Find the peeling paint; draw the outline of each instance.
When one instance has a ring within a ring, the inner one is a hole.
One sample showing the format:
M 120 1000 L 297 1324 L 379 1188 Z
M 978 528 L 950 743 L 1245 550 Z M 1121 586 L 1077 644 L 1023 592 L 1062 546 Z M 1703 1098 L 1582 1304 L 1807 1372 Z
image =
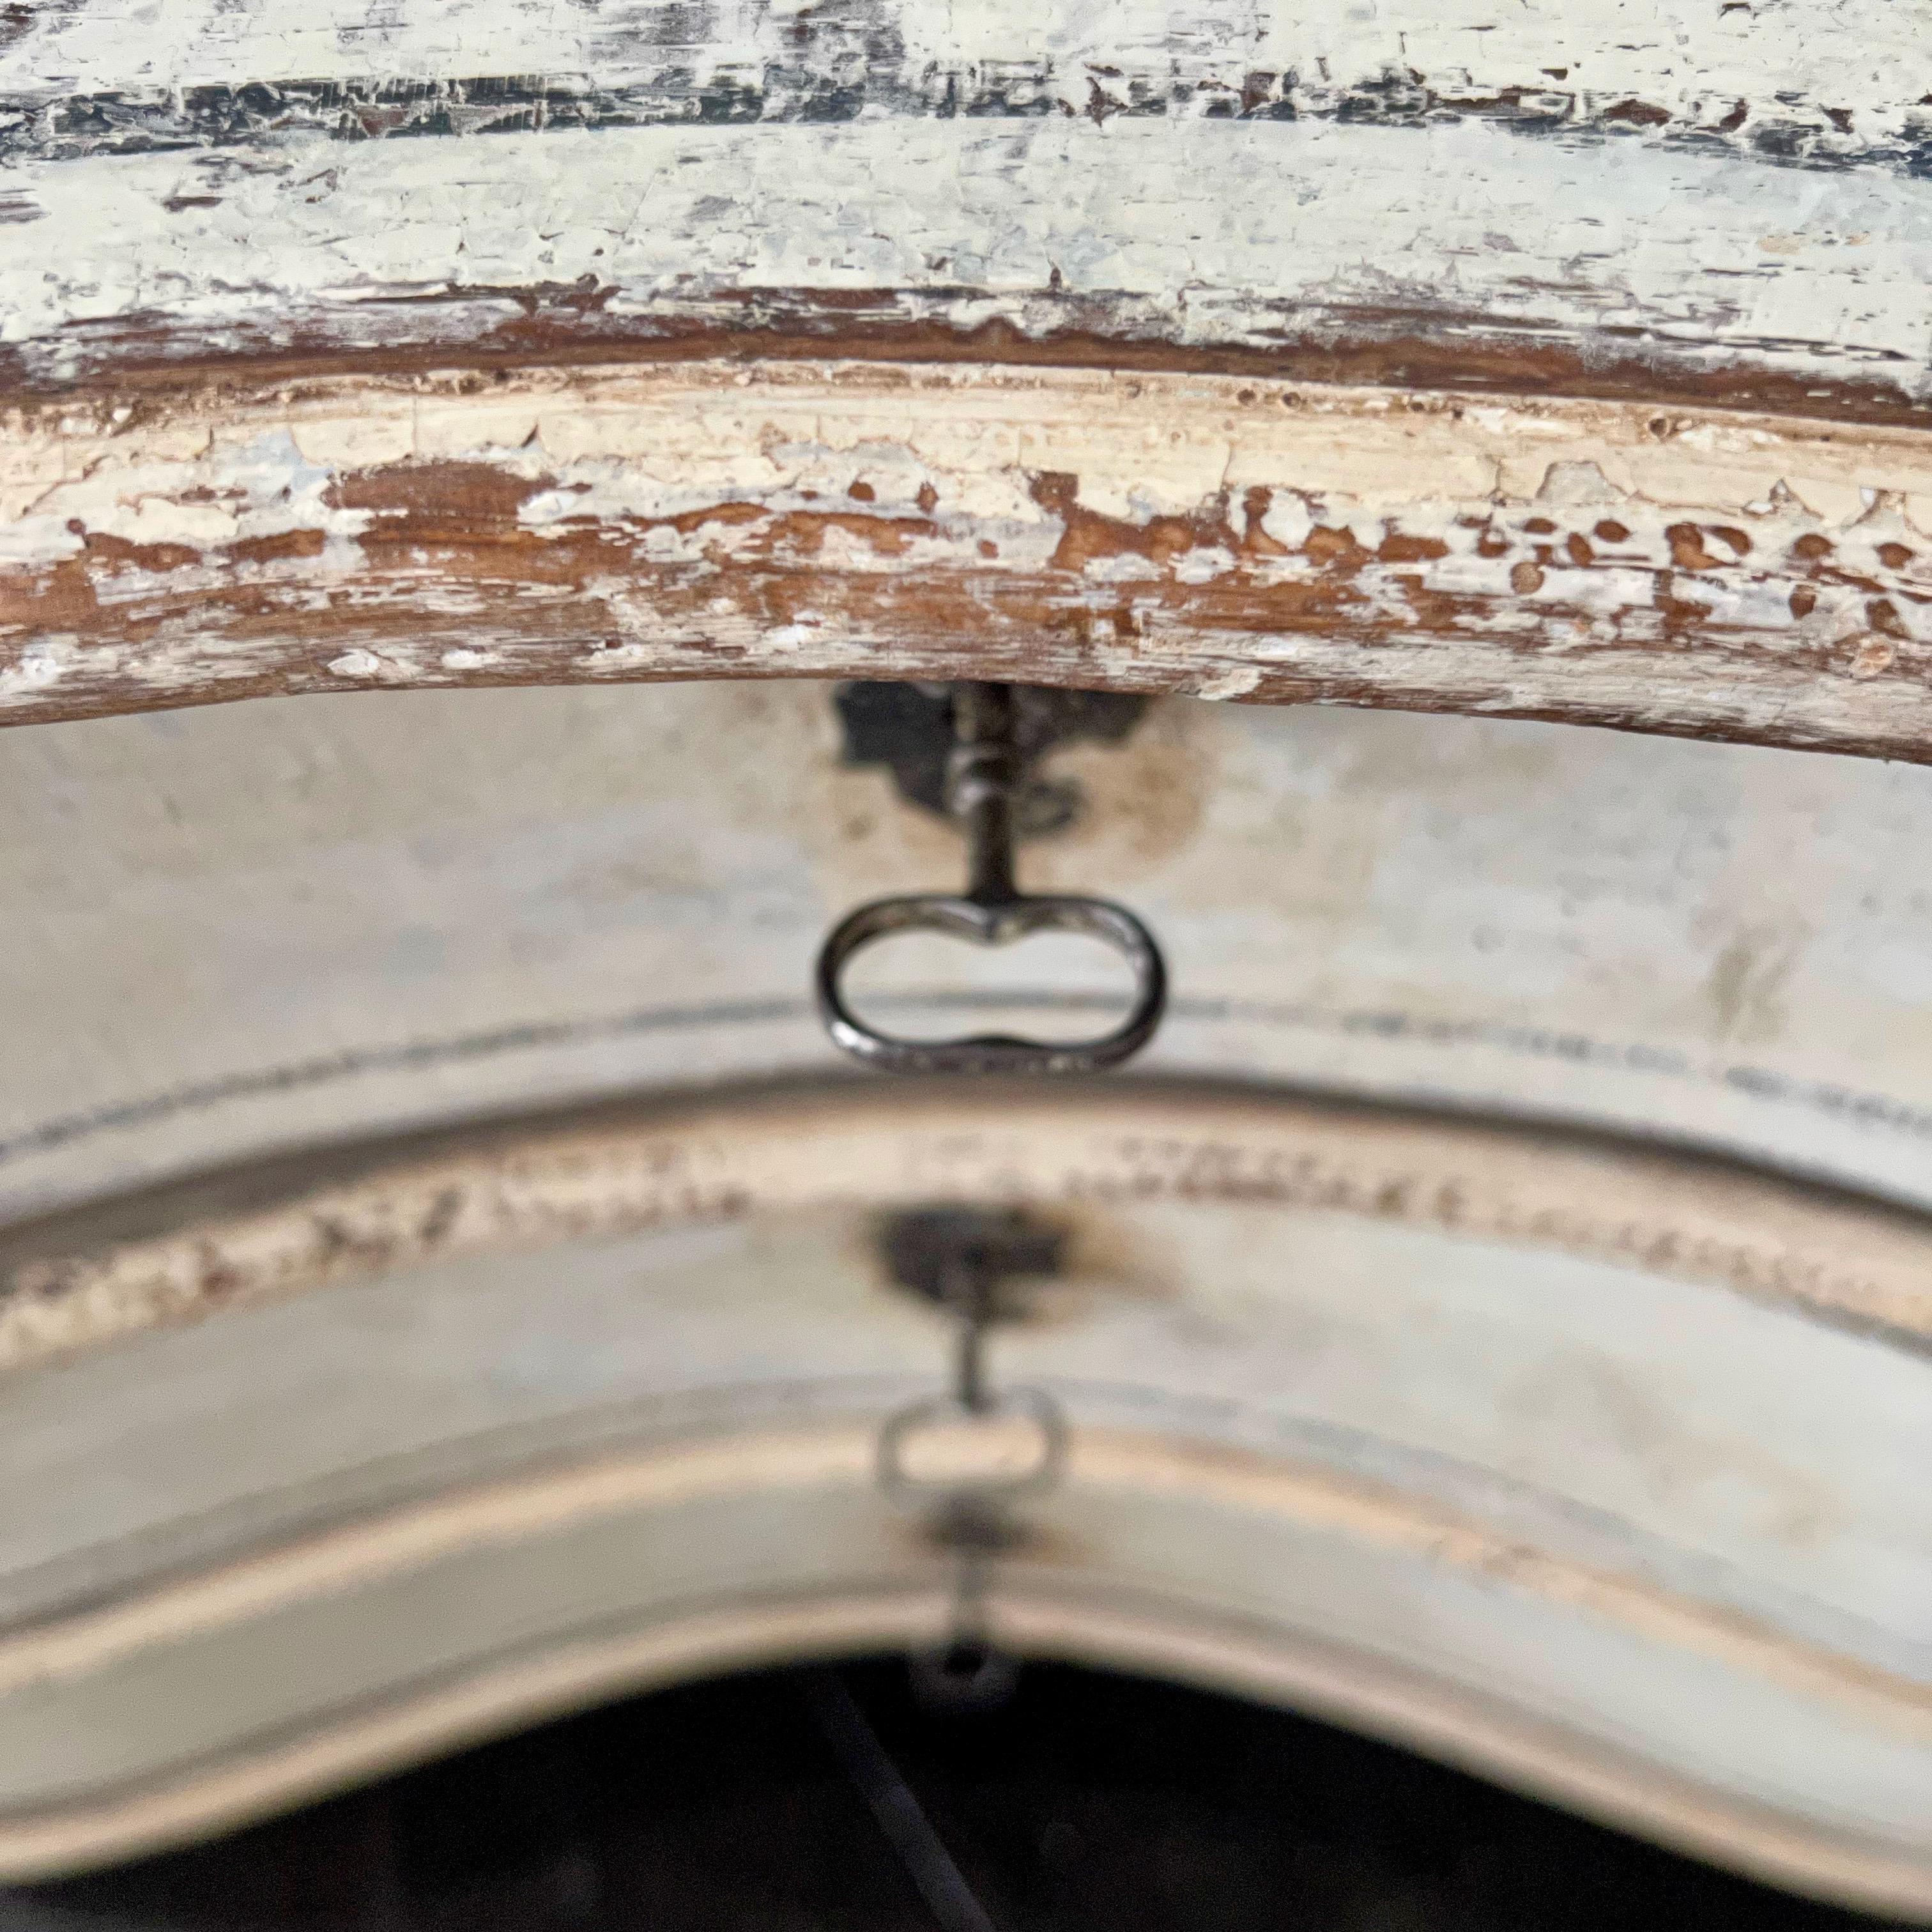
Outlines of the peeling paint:
M 22 719 L 305 688 L 676 676 L 949 674 L 966 664 L 1033 681 L 1477 710 L 1925 757 L 1932 713 L 1932 443 L 1915 430 L 1626 404 L 1298 386 L 1231 377 L 838 363 L 718 363 L 208 386 L 131 412 L 31 406 L 16 411 L 1 450 L 0 707 Z
M 922 330 L 1000 352 L 988 330 L 1036 344 L 1076 338 L 1276 358 L 1356 343 L 1428 340 L 1449 363 L 1488 350 L 1628 362 L 1688 379 L 1742 368 L 1802 383 L 1865 386 L 1922 408 L 1932 368 L 1932 185 L 1909 175 L 1865 172 L 1822 178 L 1695 148 L 1538 148 L 1486 124 L 1385 128 L 1329 122 L 955 121 L 566 131 L 483 143 L 434 140 L 352 146 L 309 136 L 260 156 L 218 151 L 16 163 L 7 182 L 44 209 L 62 249 L 0 251 L 0 344 L 22 383 L 45 387 L 154 361 L 332 351 L 362 358 L 412 345 L 554 357 L 572 347 L 791 330 L 822 337 Z M 1761 236 L 1793 237 L 1790 252 L 1766 253 Z
M 750 0 L 693 10 L 603 0 L 556 10 L 487 0 L 410 8 L 261 0 L 243 10 L 203 0 L 172 8 L 165 41 L 148 36 L 146 10 L 125 0 L 42 6 L 0 53 L 0 140 L 16 148 L 67 154 L 261 142 L 296 130 L 354 140 L 668 122 L 847 122 L 863 116 L 1148 118 L 1252 118 L 1406 125 L 1478 116 L 1526 130 L 1696 140 L 1783 162 L 1918 164 L 1932 146 L 1932 117 L 1922 113 L 1929 62 L 1911 10 L 1860 0 L 1822 8 L 1772 0 L 1691 23 L 1656 0 L 1618 8 L 1612 22 L 1548 0 L 1499 10 L 1491 0 L 1390 0 L 1363 18 L 1284 0 L 1192 0 L 1189 6 L 981 4 L 965 14 L 910 0 L 869 0 L 833 9 Z

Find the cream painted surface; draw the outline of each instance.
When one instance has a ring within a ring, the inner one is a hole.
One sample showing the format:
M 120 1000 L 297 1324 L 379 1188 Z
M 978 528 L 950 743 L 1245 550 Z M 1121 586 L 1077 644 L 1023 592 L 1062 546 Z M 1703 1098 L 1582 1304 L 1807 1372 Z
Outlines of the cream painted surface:
M 997 1593 L 1001 1630 L 1027 1656 L 1150 1676 L 1289 1707 L 1379 1736 L 1691 1852 L 1722 1858 L 1770 1880 L 1905 1916 L 1918 1912 L 1924 1889 L 1918 1860 L 1726 1803 L 1649 1768 L 1594 1761 L 1562 1733 L 1525 1729 L 1512 1714 L 1307 1636 L 1138 1598 L 1126 1602 L 1046 1592 L 1006 1579 Z M 641 1626 L 518 1657 L 412 1699 L 216 1767 L 190 1781 L 26 1821 L 10 1832 L 6 1852 L 16 1872 L 53 1873 L 180 1842 L 218 1818 L 239 1822 L 500 1733 L 622 1696 L 705 1675 L 928 1644 L 940 1627 L 940 1605 L 932 1592 L 894 1588 L 839 1596 L 816 1594 L 745 1607 L 736 1602 L 692 1605 Z
M 1045 1382 L 1069 1400 L 1077 1432 L 1153 1427 L 1259 1456 L 1284 1455 L 1483 1524 L 1495 1540 L 1732 1613 L 1882 1675 L 1932 1679 L 1932 1559 L 1923 1497 L 1906 1478 L 1932 1430 L 1932 1372 L 1910 1351 L 1692 1282 L 1571 1255 L 1526 1232 L 1513 1241 L 1316 1210 L 1174 1202 L 1057 1210 L 1076 1232 L 1069 1278 L 1038 1291 L 1042 1320 L 998 1337 L 993 1356 L 1000 1378 Z M 413 1494 L 512 1478 L 544 1456 L 882 1413 L 943 1376 L 944 1332 L 926 1311 L 883 1284 L 866 1213 L 812 1208 L 802 1203 L 755 1218 L 530 1252 L 475 1256 L 327 1286 L 0 1383 L 0 1438 L 19 1490 L 0 1528 L 0 1628 L 34 1624 L 280 1540 L 286 1516 L 349 1520 Z M 73 1652 L 75 1670 L 123 1654 L 146 1616 Z M 634 1500 L 622 1484 L 580 1505 L 594 1514 Z M 457 1522 L 432 1548 L 468 1548 L 477 1532 Z M 27 1682 L 0 1648 L 0 1690 Z M 802 1450 L 796 1481 L 824 1475 Z
M 1056 1600 L 1077 1617 L 1151 1604 L 1174 1648 L 1225 1628 L 1280 1667 L 1312 1642 L 1354 1658 L 1330 1708 L 1377 1723 L 1376 1684 L 1417 1684 L 1436 1715 L 1382 1720 L 1400 1736 L 1788 1880 L 1894 1905 L 1924 1900 L 1922 1790 L 1932 1733 L 1922 1495 L 1905 1480 L 1926 1420 L 1922 1360 L 1727 1294 L 1538 1251 L 1314 1214 L 1182 1204 L 1082 1211 L 1069 1278 L 1038 1290 L 1040 1318 L 996 1343 L 997 1372 L 1042 1381 L 1069 1402 L 1076 1426 L 1070 1487 L 1040 1512 L 1046 1542 L 1012 1564 L 998 1598 L 1020 1641 Z M 696 1601 L 746 1610 L 821 1595 L 901 1596 L 898 1630 L 931 1628 L 932 1564 L 870 1492 L 869 1422 L 938 1378 L 944 1337 L 932 1318 L 880 1285 L 862 1222 L 797 1210 L 776 1220 L 401 1274 L 253 1309 L 0 1387 L 0 1436 L 28 1503 L 0 1546 L 15 1629 L 0 1636 L 2 1858 L 21 1865 L 112 1845 L 182 1789 L 164 1838 L 303 1787 L 247 1741 L 274 1731 L 347 1751 L 334 1777 L 362 1768 L 350 1739 L 374 1714 L 392 1762 L 447 1736 L 433 1686 L 567 1664 L 574 1646 L 673 1621 Z M 224 1770 L 238 1750 L 256 1770 L 251 1794 Z
M 236 1306 L 442 1258 L 622 1235 L 670 1222 L 771 1214 L 827 1201 L 880 1209 L 992 1198 L 1056 1209 L 1094 1199 L 1255 1202 L 1349 1213 L 1474 1238 L 1527 1242 L 1586 1260 L 1642 1267 L 1924 1352 L 1932 1337 L 1927 1229 L 1918 1217 L 1736 1168 L 1504 1125 L 1326 1102 L 1254 1085 L 1114 1080 L 1093 1084 L 854 1083 L 656 1096 L 646 1105 L 397 1144 L 287 1164 L 248 1189 L 185 1192 L 17 1228 L 0 1245 L 0 1370 L 19 1374 Z
M 20 1015 L 0 1077 L 0 1196 L 14 1214 L 299 1144 L 614 1092 L 836 1065 L 808 1010 L 810 959 L 832 917 L 865 896 L 953 881 L 960 854 L 950 830 L 899 802 L 881 772 L 842 770 L 829 698 L 819 686 L 691 686 L 620 690 L 365 694 L 337 703 L 285 700 L 0 734 L 0 895 L 10 910 L 0 987 Z M 1932 774 L 1922 769 L 1490 722 L 1174 704 L 1159 705 L 1126 746 L 1069 755 L 1092 801 L 1072 832 L 1024 849 L 1022 877 L 1042 887 L 1101 890 L 1140 908 L 1169 949 L 1177 1005 L 1149 1069 L 1281 1081 L 1609 1125 L 1726 1148 L 1932 1203 L 1932 908 L 1909 856 L 1932 844 Z
M 916 581 L 990 606 L 1030 571 L 1090 681 L 1268 695 L 1270 674 L 1306 672 L 1345 694 L 1595 716 L 1908 754 L 1932 740 L 1932 26 L 1924 4 L 724 4 L 692 40 L 681 9 L 520 0 L 56 0 L 10 20 L 0 52 L 0 567 L 35 614 L 0 635 L 0 706 L 10 718 L 256 688 L 905 667 L 907 613 L 762 609 L 758 571 L 783 536 L 664 520 L 736 499 L 820 520 L 808 555 L 829 586 Z M 1174 1100 L 1117 1088 L 1112 1166 L 1066 1156 L 1052 1195 L 1076 1234 L 1072 1276 L 995 1352 L 1076 1424 L 1071 1477 L 994 1606 L 1012 1639 L 1046 1653 L 1188 1672 L 1330 1712 L 1725 1859 L 1842 1898 L 1932 1916 L 1932 1546 L 1923 1210 L 1932 1209 L 1932 772 L 1570 730 L 1312 711 L 1160 706 L 1125 747 L 1072 754 L 1086 812 L 1065 837 L 1028 849 L 1040 886 L 1100 890 L 1132 903 L 1160 932 L 1177 1001 L 1155 1075 L 1232 1082 L 1258 1110 L 1271 1084 L 1502 1113 L 1514 1133 L 1301 1109 L 1334 1160 L 1264 1134 L 1208 1146 L 1126 1117 Z M 858 1202 L 1015 1196 L 1068 1119 L 924 1141 L 769 1127 L 762 1167 L 719 1159 L 680 1192 L 634 1140 L 470 1160 L 471 1191 L 368 1175 L 278 1214 L 216 1214 L 12 1279 L 0 1412 L 0 1866 L 22 1873 L 168 1842 L 551 1709 L 733 1660 L 929 1635 L 939 1628 L 932 1555 L 869 1484 L 871 1430 L 894 1400 L 933 1385 L 942 1339 L 880 1288 Z M 434 694 L 259 705 L 0 734 L 0 1213 L 12 1220 L 260 1154 L 643 1091 L 822 1073 L 812 951 L 828 920 L 872 892 L 950 881 L 958 854 L 878 772 L 842 770 L 822 689 L 788 687 Z M 506 590 L 458 560 L 377 560 L 358 473 L 472 464 L 502 495 L 526 491 L 513 534 L 551 557 L 608 543 L 595 582 Z M 1135 606 L 1136 584 L 1203 591 L 1239 575 L 1220 537 L 1157 564 L 1136 549 L 1160 516 L 1226 532 L 1252 550 L 1238 578 L 1288 595 L 1318 561 L 1299 549 L 1318 523 L 1348 532 L 1363 634 Z M 1448 373 L 1506 344 L 1522 386 L 1653 374 L 1669 405 L 1322 387 L 1286 380 L 1295 357 L 1417 339 Z M 858 352 L 927 343 L 977 367 L 598 364 L 670 334 L 837 330 Z M 1539 1142 L 1538 1121 L 1607 1127 L 1846 1184 L 1814 1196 L 1657 1154 Z M 1019 369 L 1003 344 L 1106 362 L 1111 340 L 1177 362 L 1223 355 L 1270 378 Z M 1691 406 L 1706 376 L 1850 422 Z M 1048 476 L 1078 476 L 1078 508 L 1120 526 L 1083 562 Z M 320 352 L 328 379 L 224 375 L 224 358 Z M 1536 518 L 1555 554 L 1535 564 L 1478 542 Z M 638 586 L 715 575 L 701 616 Z M 526 132 L 471 82 L 523 76 Z M 1016 1004 L 1037 1010 L 1082 982 L 1045 970 Z
M 728 1660 L 920 1635 L 937 1614 L 930 1561 L 866 1490 L 867 1430 L 890 1404 L 937 1379 L 940 1338 L 878 1280 L 860 1222 L 814 1199 L 1024 1193 L 1058 1130 L 1079 1142 L 1054 1193 L 1077 1232 L 1071 1279 L 998 1361 L 1060 1390 L 1078 1424 L 1076 1479 L 999 1599 L 1012 1634 L 1047 1653 L 1136 1660 L 1328 1710 L 1659 1836 L 1834 1897 L 1926 1910 L 1927 1628 L 1925 1222 L 1643 1154 L 1538 1143 L 1550 1115 L 1734 1149 L 1924 1205 L 1932 910 L 1901 858 L 1932 838 L 1932 772 L 1528 724 L 1172 703 L 1156 706 L 1124 746 L 1064 755 L 1088 801 L 1071 832 L 1024 848 L 1023 875 L 1132 902 L 1169 946 L 1178 1004 L 1149 1070 L 1233 1078 L 1258 1118 L 1271 1079 L 1497 1110 L 1532 1124 L 1512 1138 L 1364 1120 L 1316 1129 L 1369 1154 L 1328 1167 L 1249 1126 L 1194 1145 L 1144 1084 L 1100 1090 L 1094 1122 L 1011 1120 L 984 1145 L 941 1120 L 921 1144 L 882 1082 L 832 1089 L 880 1112 L 868 1140 L 766 1123 L 771 1218 L 624 1235 L 624 1216 L 740 1212 L 751 1168 L 560 1149 L 477 1160 L 474 1198 L 365 1178 L 276 1222 L 167 1225 L 68 1286 L 84 1312 L 176 1271 L 231 1305 L 0 1377 L 0 1456 L 15 1478 L 0 1531 L 1 1859 L 24 1872 L 164 1843 L 571 1703 Z M 958 842 L 871 771 L 843 770 L 824 688 L 795 684 L 430 694 L 272 701 L 0 734 L 5 998 L 26 1013 L 5 1069 L 0 1167 L 15 1214 L 278 1149 L 532 1105 L 832 1066 L 806 1010 L 808 962 L 828 919 L 861 896 L 953 879 Z M 1144 1186 L 1135 1160 L 1179 1194 L 1298 1173 L 1350 1209 L 1106 1202 Z M 66 1304 L 23 1276 L 10 1310 L 26 1334 Z M 1402 1135 L 1460 1148 L 1432 1168 Z

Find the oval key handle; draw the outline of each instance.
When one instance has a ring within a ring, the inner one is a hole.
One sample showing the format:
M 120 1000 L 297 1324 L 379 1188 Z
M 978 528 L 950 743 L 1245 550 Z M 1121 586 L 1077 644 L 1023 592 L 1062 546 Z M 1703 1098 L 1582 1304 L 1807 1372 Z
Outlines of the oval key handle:
M 1150 932 L 1130 912 L 1107 902 L 1087 897 L 1022 895 L 992 900 L 960 896 L 922 894 L 879 899 L 859 907 L 835 928 L 822 947 L 816 969 L 818 1002 L 822 1019 L 835 1042 L 855 1057 L 891 1070 L 920 1073 L 943 1072 L 1070 1074 L 1096 1071 L 1119 1063 L 1144 1046 L 1160 1024 L 1166 1001 L 1166 970 Z M 1132 1009 L 1118 1028 L 1092 1040 L 1059 1044 L 990 1034 L 937 1042 L 914 1041 L 881 1033 L 856 1017 L 844 1000 L 841 979 L 849 962 L 866 947 L 887 937 L 915 931 L 934 932 L 992 946 L 1004 945 L 1040 932 L 1064 932 L 1098 938 L 1127 961 L 1135 977 Z

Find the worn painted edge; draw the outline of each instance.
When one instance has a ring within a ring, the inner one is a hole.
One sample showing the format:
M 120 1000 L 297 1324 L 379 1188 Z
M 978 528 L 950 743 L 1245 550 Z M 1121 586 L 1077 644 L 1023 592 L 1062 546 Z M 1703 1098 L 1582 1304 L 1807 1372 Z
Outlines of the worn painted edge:
M 1 176 L 0 392 L 49 394 L 181 364 L 245 366 L 254 358 L 512 356 L 527 364 L 701 338 L 740 347 L 764 332 L 818 337 L 820 354 L 908 334 L 981 356 L 991 332 L 1033 346 L 1250 356 L 1282 374 L 1301 360 L 1401 349 L 1443 362 L 1630 368 L 1700 400 L 1766 383 L 1808 402 L 1847 396 L 1924 420 L 1932 396 L 1932 188 L 1914 169 L 1769 167 L 1695 134 L 1687 145 L 1510 133 L 1502 122 L 1159 118 L 872 118 L 662 125 L 365 142 L 292 133 L 270 147 L 16 160 Z
M 1924 760 L 1932 746 L 1932 430 L 1625 401 L 1489 396 L 1159 371 L 729 360 L 192 385 L 137 398 L 18 406 L 0 426 L 0 718 L 23 722 L 286 692 L 746 676 L 1002 676 L 1046 684 L 1536 717 Z
M 997 1580 L 992 1606 L 1001 1638 L 1024 1654 L 1146 1670 L 1315 1711 L 1774 1880 L 1894 1911 L 1932 1912 L 1932 1875 L 1909 1849 L 1836 1832 L 1724 1796 L 1395 1663 L 1283 1628 L 1256 1626 L 1093 1582 L 1072 1593 L 1020 1566 Z M 0 1869 L 15 1880 L 106 1862 L 225 1828 L 445 1750 L 626 1691 L 733 1667 L 929 1642 L 944 1624 L 944 1594 L 910 1575 L 850 1597 L 682 1605 L 642 1629 L 544 1644 L 332 1716 L 146 1786 L 0 1820 Z M 164 1587 L 148 1598 L 16 1636 L 0 1646 L 0 1667 L 9 1683 L 64 1675 L 323 1593 L 351 1590 L 377 1570 L 426 1561 L 440 1550 L 526 1537 L 551 1522 L 716 1494 L 782 1489 L 802 1504 L 814 1486 L 871 1482 L 872 1430 L 848 1427 L 670 1449 L 426 1502 Z M 1886 1726 L 1923 1727 L 1920 1688 L 1845 1671 L 1840 1660 L 1638 1585 L 1515 1546 L 1403 1498 L 1248 1456 L 1116 1432 L 1082 1432 L 1071 1472 L 1075 1484 L 1172 1500 L 1195 1496 L 1467 1569 L 1820 1696 L 1845 1699 Z
M 1456 1234 L 1543 1247 L 1702 1283 L 1918 1352 L 1932 1346 L 1932 1225 L 1909 1212 L 1724 1162 L 1528 1127 L 1314 1100 L 1290 1094 L 1124 1080 L 1073 1088 L 860 1082 L 718 1094 L 422 1142 L 291 1157 L 249 1174 L 191 1183 L 20 1226 L 0 1238 L 0 1370 L 18 1371 L 255 1302 L 446 1259 L 825 1203 L 879 1207 L 956 1198 L 1048 1203 L 1156 1199 L 1249 1203 L 1387 1217 Z

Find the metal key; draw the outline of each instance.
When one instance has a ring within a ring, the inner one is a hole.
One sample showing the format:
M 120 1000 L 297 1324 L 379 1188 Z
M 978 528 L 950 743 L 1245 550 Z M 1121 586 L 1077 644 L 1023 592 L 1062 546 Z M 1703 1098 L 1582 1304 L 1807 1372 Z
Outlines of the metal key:
M 880 898 L 857 908 L 832 931 L 819 954 L 816 979 L 818 1010 L 834 1042 L 858 1058 L 891 1070 L 916 1072 L 1071 1074 L 1094 1072 L 1124 1061 L 1148 1042 L 1160 1024 L 1166 1002 L 1166 966 L 1154 938 L 1134 914 L 1112 902 L 1083 896 L 1033 896 L 1019 891 L 1014 875 L 1016 803 L 1025 772 L 1016 739 L 1012 691 L 1006 685 L 973 684 L 958 686 L 955 705 L 956 742 L 948 763 L 947 804 L 967 838 L 969 872 L 964 891 L 957 895 L 925 893 Z M 1045 932 L 1081 934 L 1102 940 L 1128 962 L 1135 978 L 1129 1016 L 1114 1030 L 1090 1041 L 1052 1044 L 994 1034 L 939 1042 L 913 1041 L 880 1032 L 854 1014 L 842 994 L 842 976 L 854 956 L 890 934 L 930 931 L 998 946 Z

